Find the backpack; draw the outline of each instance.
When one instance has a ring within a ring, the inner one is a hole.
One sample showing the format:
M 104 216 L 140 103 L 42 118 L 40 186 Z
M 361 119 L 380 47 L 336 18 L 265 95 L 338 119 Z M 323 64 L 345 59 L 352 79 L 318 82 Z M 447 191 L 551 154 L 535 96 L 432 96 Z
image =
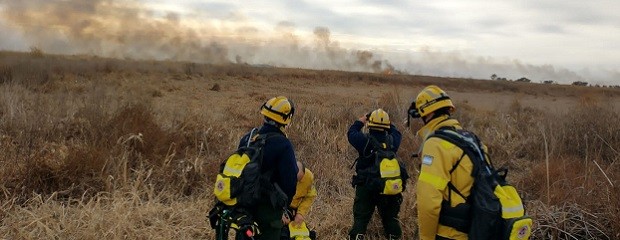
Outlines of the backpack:
M 273 170 L 262 173 L 263 153 L 263 147 L 268 139 L 279 134 L 273 133 L 253 135 L 256 130 L 256 128 L 250 132 L 247 144 L 239 148 L 224 161 L 222 163 L 214 185 L 214 194 L 219 201 L 228 206 L 238 206 L 251 208 L 257 205 L 258 201 L 267 197 L 274 206 L 279 205 L 284 206 L 286 201 L 286 196 L 278 186 L 270 182 L 271 175 L 273 175 Z
M 261 234 L 258 224 L 252 217 L 252 215 L 244 209 L 240 208 L 231 208 L 220 202 L 209 211 L 208 217 L 211 226 L 215 231 L 216 235 L 216 239 L 220 240 L 224 239 L 228 239 L 229 233 L 231 229 L 234 230 L 235 238 L 237 240 L 250 239 L 254 239 L 254 236 Z
M 473 166 L 472 176 L 474 181 L 470 194 L 466 199 L 451 182 L 447 183 L 450 190 L 465 198 L 466 202 L 453 207 L 450 206 L 450 201 L 443 200 L 439 222 L 443 225 L 449 226 L 468 234 L 469 239 L 483 240 L 490 239 L 529 239 L 532 231 L 532 219 L 525 214 L 525 210 L 520 197 L 515 188 L 506 182 L 507 168 L 495 169 L 487 155 L 481 147 L 481 143 L 476 135 L 469 131 L 452 128 L 440 128 L 428 137 L 436 137 L 452 143 L 459 147 L 471 159 Z M 452 173 L 463 158 L 463 155 L 449 172 Z
M 302 223 L 297 226 L 295 226 L 291 221 L 286 228 L 288 228 L 289 234 L 288 239 L 295 240 L 312 240 L 316 239 L 316 235 L 313 231 L 308 228 L 305 222 L 300 222 Z
M 399 160 L 396 154 L 392 149 L 392 137 L 386 134 L 386 143 L 381 143 L 376 139 L 370 135 L 367 135 L 369 143 L 372 146 L 371 155 L 364 157 L 368 160 L 372 161 L 372 165 L 359 171 L 356 177 L 358 182 L 362 182 L 366 184 L 370 184 L 372 188 L 376 189 L 383 195 L 395 195 L 401 193 L 406 187 L 406 182 L 409 177 L 403 162 Z

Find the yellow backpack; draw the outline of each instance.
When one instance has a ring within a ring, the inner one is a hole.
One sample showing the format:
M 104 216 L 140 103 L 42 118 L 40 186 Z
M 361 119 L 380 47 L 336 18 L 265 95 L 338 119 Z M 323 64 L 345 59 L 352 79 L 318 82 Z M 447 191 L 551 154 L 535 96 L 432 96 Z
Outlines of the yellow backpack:
M 354 177 L 354 179 L 361 180 L 365 184 L 369 184 L 381 194 L 386 195 L 395 195 L 401 193 L 406 187 L 406 182 L 409 177 L 403 162 L 399 160 L 393 149 L 391 136 L 386 134 L 386 143 L 381 143 L 371 135 L 367 135 L 368 143 L 372 148 L 371 155 L 363 157 L 362 161 L 371 161 L 372 165 L 364 169 L 358 170 L 358 176 Z
M 257 201 L 264 197 L 267 190 L 272 190 L 273 186 L 269 186 L 269 176 L 272 171 L 268 171 L 264 174 L 261 170 L 263 158 L 263 154 L 262 150 L 265 143 L 268 138 L 278 134 L 261 134 L 252 136 L 253 130 L 250 134 L 248 144 L 239 148 L 232 154 L 221 164 L 219 173 L 214 184 L 213 192 L 218 200 L 228 206 L 236 206 L 251 207 L 256 205 Z
M 403 180 L 401 177 L 401 165 L 395 155 L 390 155 L 390 152 L 385 152 L 383 153 L 377 153 L 379 159 L 380 157 L 379 166 L 379 171 L 381 179 L 383 183 L 383 188 L 380 194 L 389 195 L 394 195 L 403 192 Z

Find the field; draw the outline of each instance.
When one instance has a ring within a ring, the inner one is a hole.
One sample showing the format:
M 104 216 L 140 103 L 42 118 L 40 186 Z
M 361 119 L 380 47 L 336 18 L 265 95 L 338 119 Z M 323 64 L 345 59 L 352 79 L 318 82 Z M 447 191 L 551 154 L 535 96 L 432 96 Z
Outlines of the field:
M 509 167 L 509 181 L 517 187 L 525 201 L 528 213 L 535 219 L 534 239 L 619 239 L 620 232 L 620 89 L 419 76 L 257 67 L 241 64 L 209 65 L 181 62 L 163 62 L 108 59 L 90 56 L 60 56 L 35 53 L 0 52 L 0 194 L 0 237 L 6 239 L 213 239 L 213 232 L 207 221 L 206 215 L 213 203 L 212 186 L 219 163 L 234 150 L 242 134 L 261 123 L 259 106 L 270 97 L 284 95 L 296 102 L 297 110 L 287 133 L 295 147 L 297 156 L 315 173 L 318 196 L 308 221 L 318 233 L 320 239 L 344 239 L 352 221 L 353 189 L 350 184 L 355 151 L 347 142 L 346 132 L 350 124 L 361 115 L 379 107 L 386 109 L 404 137 L 399 153 L 416 179 L 419 160 L 409 157 L 421 144 L 414 134 L 421 124 L 415 122 L 408 128 L 405 123 L 407 108 L 419 90 L 429 84 L 439 85 L 453 97 L 457 110 L 455 116 L 465 127 L 477 133 L 488 146 L 495 165 Z M 400 215 L 406 240 L 417 238 L 415 179 L 406 191 Z M 371 222 L 368 234 L 370 239 L 381 239 L 381 225 L 377 215 Z

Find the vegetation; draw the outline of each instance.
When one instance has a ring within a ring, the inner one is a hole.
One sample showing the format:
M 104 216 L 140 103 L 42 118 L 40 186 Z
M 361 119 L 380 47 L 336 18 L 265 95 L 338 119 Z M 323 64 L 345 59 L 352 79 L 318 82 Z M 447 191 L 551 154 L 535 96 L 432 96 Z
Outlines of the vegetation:
M 584 81 L 576 81 L 572 83 L 572 85 L 579 86 L 588 86 L 588 83 Z
M 212 186 L 218 165 L 235 147 L 241 135 L 261 122 L 257 108 L 270 97 L 283 94 L 294 100 L 299 108 L 287 133 L 295 146 L 299 158 L 316 174 L 318 197 L 309 219 L 310 225 L 316 229 L 321 239 L 342 239 L 352 223 L 353 190 L 350 185 L 351 165 L 356 156 L 346 139 L 346 131 L 354 119 L 376 107 L 384 108 L 405 136 L 399 152 L 415 178 L 419 159 L 408 158 L 420 145 L 414 131 L 421 126 L 416 121 L 409 129 L 404 125 L 405 111 L 417 91 L 429 84 L 437 84 L 450 93 L 457 107 L 456 117 L 469 129 L 478 133 L 489 147 L 495 165 L 510 167 L 509 178 L 523 196 L 529 213 L 535 220 L 534 239 L 614 239 L 620 236 L 620 139 L 620 88 L 582 88 L 557 84 L 534 85 L 517 82 L 442 78 L 418 76 L 254 67 L 243 65 L 206 65 L 189 63 L 119 60 L 85 56 L 62 56 L 0 52 L 0 152 L 0 189 L 0 238 L 13 239 L 213 239 L 213 233 L 205 217 L 213 202 Z M 416 237 L 415 180 L 406 191 L 400 215 L 407 240 Z M 376 215 L 369 227 L 369 239 L 381 239 L 381 225 Z

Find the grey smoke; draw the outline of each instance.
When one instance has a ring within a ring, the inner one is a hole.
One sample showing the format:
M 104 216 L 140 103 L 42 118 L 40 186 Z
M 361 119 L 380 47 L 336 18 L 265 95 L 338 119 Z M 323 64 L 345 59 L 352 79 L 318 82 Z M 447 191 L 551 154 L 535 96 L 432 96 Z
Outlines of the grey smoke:
M 492 73 L 511 79 L 526 77 L 535 81 L 552 80 L 564 83 L 587 80 L 593 78 L 612 82 L 618 73 L 601 74 L 595 70 L 576 72 L 550 65 L 533 65 L 514 60 L 486 58 L 458 52 L 444 52 L 422 48 L 414 52 L 408 51 L 392 52 L 342 47 L 338 40 L 333 38 L 330 29 L 326 27 L 316 27 L 310 40 L 297 34 L 295 23 L 283 21 L 276 25 L 273 33 L 264 33 L 250 23 L 240 24 L 236 27 L 224 27 L 204 21 L 197 25 L 186 25 L 187 16 L 174 13 L 161 13 L 148 8 L 137 0 L 24 0 L 20 1 L 0 0 L 0 30 L 5 33 L 0 42 L 0 49 L 19 49 L 26 50 L 31 46 L 36 46 L 45 52 L 65 54 L 91 54 L 119 58 L 170 60 L 178 60 L 220 64 L 233 63 L 266 64 L 275 66 L 353 71 L 384 72 L 402 72 L 416 74 L 457 77 L 469 77 L 487 79 Z M 231 12 L 232 21 L 245 21 Z M 548 31 L 557 31 L 549 24 L 542 29 Z

